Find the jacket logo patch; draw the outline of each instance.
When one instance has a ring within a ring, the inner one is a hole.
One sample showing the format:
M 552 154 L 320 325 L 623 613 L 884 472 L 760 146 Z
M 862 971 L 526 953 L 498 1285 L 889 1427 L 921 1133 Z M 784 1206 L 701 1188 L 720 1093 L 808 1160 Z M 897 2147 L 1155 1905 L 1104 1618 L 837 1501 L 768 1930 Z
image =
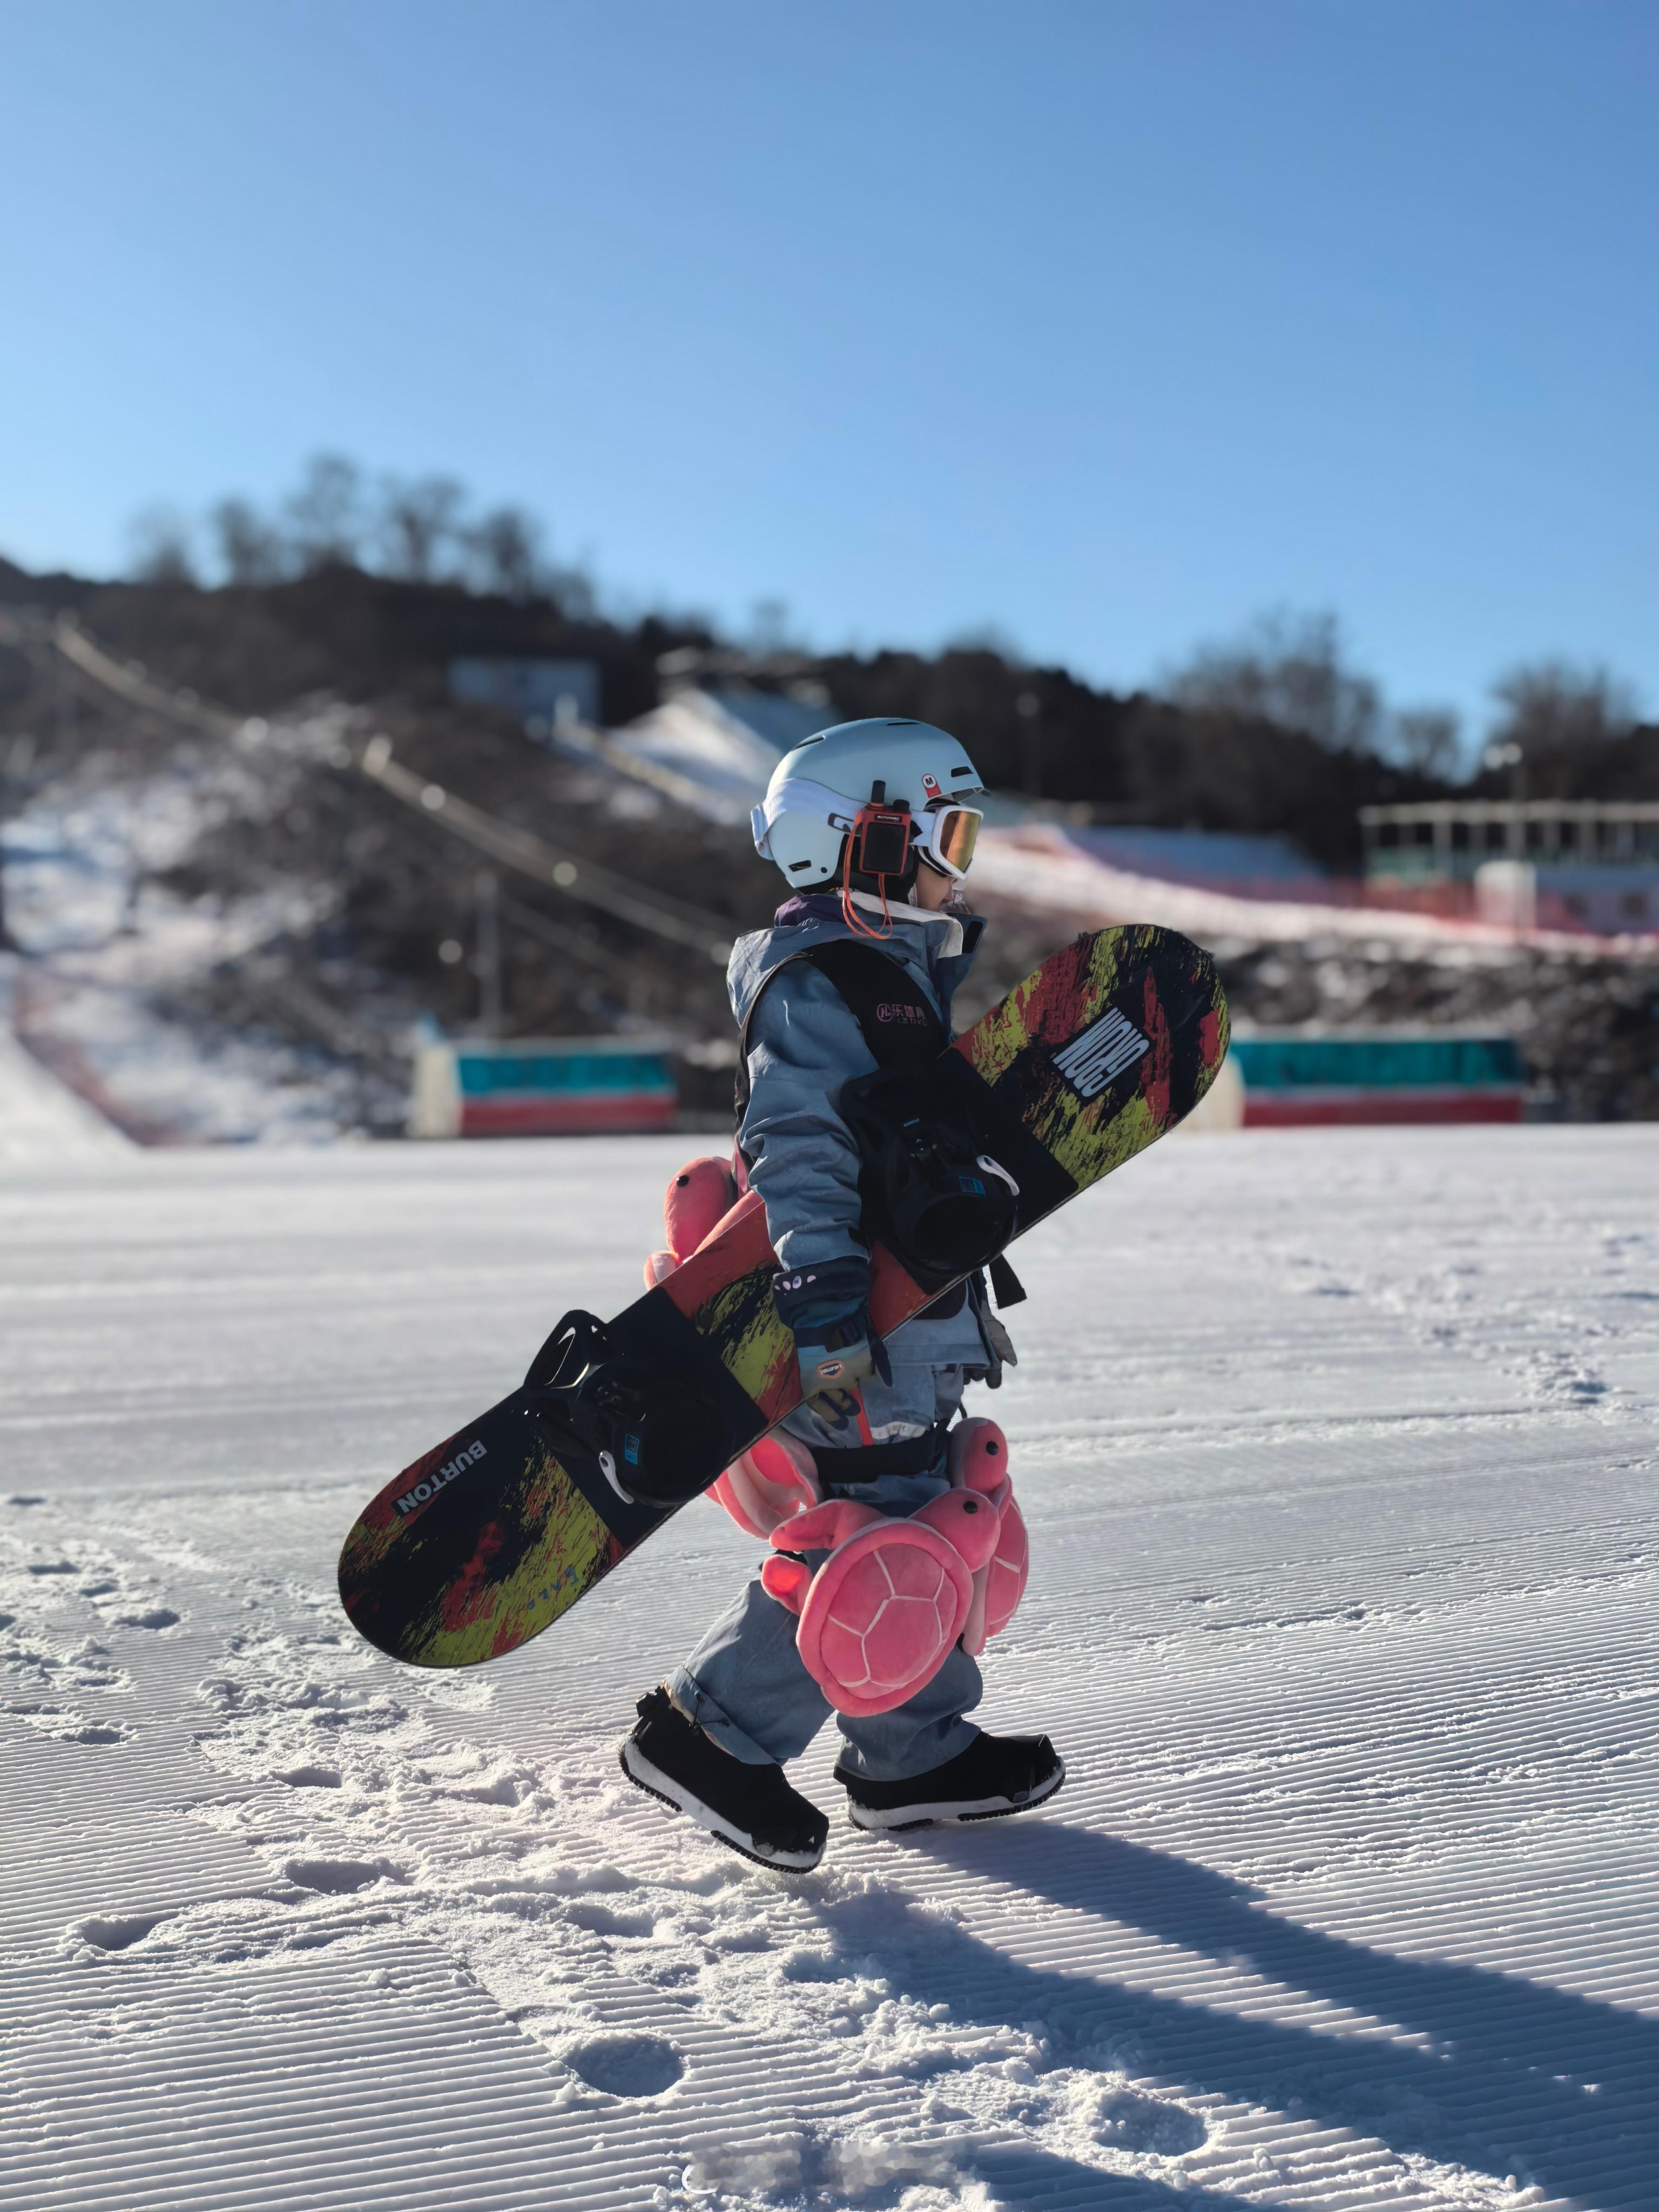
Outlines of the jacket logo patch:
M 1122 1013 L 1113 1009 L 1097 1021 L 1054 1056 L 1054 1064 L 1083 1099 L 1093 1098 L 1120 1073 L 1139 1060 L 1151 1048 L 1149 1042 Z
M 921 1006 L 905 1002 L 878 1002 L 875 1008 L 876 1019 L 884 1024 L 897 1024 L 924 1027 L 928 1025 L 929 1017 Z

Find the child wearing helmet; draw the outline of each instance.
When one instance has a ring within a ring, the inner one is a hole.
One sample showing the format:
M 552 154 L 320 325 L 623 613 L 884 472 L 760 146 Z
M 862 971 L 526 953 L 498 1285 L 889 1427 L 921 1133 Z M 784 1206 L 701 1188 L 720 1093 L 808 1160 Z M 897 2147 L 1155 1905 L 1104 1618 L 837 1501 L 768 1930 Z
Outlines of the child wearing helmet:
M 925 722 L 879 719 L 842 724 L 807 740 L 781 761 L 752 821 L 756 843 L 792 887 L 772 926 L 737 943 L 727 980 L 740 1034 L 738 1147 L 748 1183 L 762 1195 L 778 1265 L 774 1304 L 796 1337 L 805 1399 L 771 1441 L 772 1470 L 833 1505 L 811 1516 L 811 1528 L 860 1527 L 866 1549 L 889 1534 L 877 1522 L 949 1521 L 951 1490 L 963 1488 L 968 1425 L 951 1431 L 969 1381 L 998 1382 L 1013 1352 L 977 1278 L 946 1291 L 884 1345 L 870 1327 L 868 1247 L 860 1233 L 860 1154 L 836 1103 L 848 1083 L 949 1042 L 951 1000 L 970 965 L 984 923 L 960 899 L 980 816 L 965 800 L 983 789 L 959 742 Z M 630 1778 L 750 1857 L 798 1871 L 817 1864 L 828 1831 L 824 1814 L 788 1784 L 784 1771 L 836 1709 L 843 1745 L 836 1771 L 855 1826 L 886 1829 L 1008 1814 L 1040 1803 L 1061 1785 L 1065 1768 L 1047 1738 L 995 1738 L 966 1718 L 982 1694 L 972 1637 L 954 1642 L 915 1693 L 884 1710 L 836 1688 L 814 1645 L 810 1669 L 796 1636 L 803 1590 L 836 1553 L 805 1548 L 751 1581 L 665 1683 L 643 1698 L 621 1760 Z

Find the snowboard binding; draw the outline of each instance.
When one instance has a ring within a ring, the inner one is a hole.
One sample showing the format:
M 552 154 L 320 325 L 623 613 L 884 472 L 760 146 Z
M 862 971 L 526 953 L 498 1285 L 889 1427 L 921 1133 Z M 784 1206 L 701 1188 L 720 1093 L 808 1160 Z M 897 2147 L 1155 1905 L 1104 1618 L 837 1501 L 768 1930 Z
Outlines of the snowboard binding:
M 722 1414 L 706 1378 L 693 1370 L 623 1357 L 605 1324 L 591 1313 L 576 1309 L 561 1318 L 532 1361 L 524 1383 L 532 1415 L 548 1432 L 562 1461 L 585 1461 L 623 1504 L 666 1508 L 684 1503 L 707 1487 L 704 1472 L 709 1451 L 719 1452 L 723 1430 Z

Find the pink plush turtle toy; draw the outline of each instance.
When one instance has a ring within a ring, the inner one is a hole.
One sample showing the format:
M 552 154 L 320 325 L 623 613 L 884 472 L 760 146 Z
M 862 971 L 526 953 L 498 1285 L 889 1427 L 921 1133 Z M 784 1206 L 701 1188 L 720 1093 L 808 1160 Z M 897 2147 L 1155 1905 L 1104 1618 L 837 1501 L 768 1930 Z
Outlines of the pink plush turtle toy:
M 995 1422 L 977 1419 L 959 1424 L 949 1440 L 953 1487 L 907 1518 L 891 1518 L 843 1498 L 796 1514 L 771 1530 L 770 1541 L 780 1554 L 830 1547 L 816 1573 L 798 1556 L 767 1559 L 761 1572 L 764 1588 L 800 1616 L 796 1641 L 803 1662 L 833 1706 L 855 1716 L 883 1712 L 906 1702 L 933 1678 L 957 1640 L 974 1656 L 1012 1619 L 1030 1572 L 1028 1540 L 1007 1474 L 1006 1438 Z

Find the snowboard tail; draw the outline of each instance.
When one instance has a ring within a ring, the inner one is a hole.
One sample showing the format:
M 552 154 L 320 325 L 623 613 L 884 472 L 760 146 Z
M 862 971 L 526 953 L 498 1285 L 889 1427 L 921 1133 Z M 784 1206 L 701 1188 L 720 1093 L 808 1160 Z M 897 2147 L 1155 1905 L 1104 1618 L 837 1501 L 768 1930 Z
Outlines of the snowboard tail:
M 684 1264 L 611 1322 L 572 1313 L 556 1327 L 519 1389 L 401 1474 L 371 1502 L 348 1536 L 338 1569 L 342 1601 L 355 1626 L 379 1648 L 412 1664 L 465 1667 L 501 1655 L 540 1632 L 801 1401 L 793 1337 L 772 1308 L 773 1254 L 759 1194 L 749 1193 Z M 1145 1148 L 1182 1118 L 1206 1092 L 1227 1048 L 1226 1004 L 1209 956 L 1173 933 L 1141 926 L 1086 934 L 1053 956 L 904 1089 L 907 1110 L 964 1120 L 1016 1185 L 1014 1237 Z M 924 1285 L 881 1240 L 872 1220 L 872 1321 L 889 1336 L 940 1292 L 936 1273 Z

